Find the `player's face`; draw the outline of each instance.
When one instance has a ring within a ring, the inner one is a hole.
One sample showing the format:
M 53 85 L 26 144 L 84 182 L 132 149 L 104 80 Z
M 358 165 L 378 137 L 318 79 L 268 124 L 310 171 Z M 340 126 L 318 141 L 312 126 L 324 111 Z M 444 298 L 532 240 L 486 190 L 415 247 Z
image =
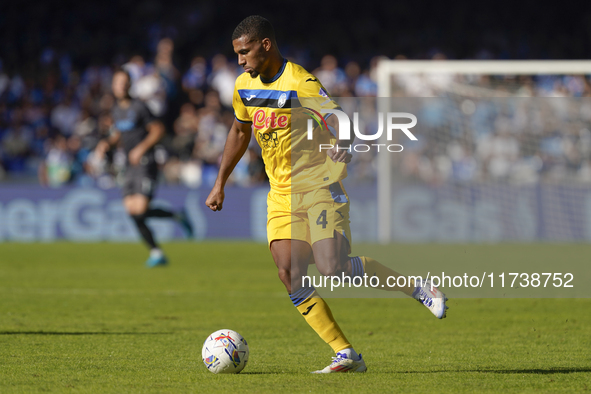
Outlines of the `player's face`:
M 129 78 L 127 74 L 123 72 L 116 72 L 113 77 L 112 82 L 112 89 L 114 96 L 118 99 L 123 99 L 127 97 L 130 84 Z
M 265 44 L 268 39 L 261 41 L 255 40 L 251 40 L 246 36 L 241 36 L 240 38 L 233 40 L 233 45 L 235 53 L 238 55 L 238 64 L 244 68 L 245 72 L 249 73 L 252 78 L 256 78 L 263 71 L 268 59 L 268 51 Z

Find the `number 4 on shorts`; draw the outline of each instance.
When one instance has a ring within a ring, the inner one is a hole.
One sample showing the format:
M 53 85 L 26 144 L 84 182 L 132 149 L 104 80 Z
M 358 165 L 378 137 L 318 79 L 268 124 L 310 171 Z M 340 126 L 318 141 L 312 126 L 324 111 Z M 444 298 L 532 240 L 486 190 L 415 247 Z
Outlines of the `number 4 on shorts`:
M 322 225 L 322 229 L 326 229 L 327 224 L 328 224 L 326 216 L 327 215 L 327 211 L 325 210 L 323 210 L 317 219 L 316 224 L 318 225 Z

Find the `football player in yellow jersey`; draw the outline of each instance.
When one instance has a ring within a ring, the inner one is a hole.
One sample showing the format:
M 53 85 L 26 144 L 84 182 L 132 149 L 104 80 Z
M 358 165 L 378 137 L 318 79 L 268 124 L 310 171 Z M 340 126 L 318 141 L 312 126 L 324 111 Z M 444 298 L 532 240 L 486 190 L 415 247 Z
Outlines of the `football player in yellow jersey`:
M 246 150 L 253 134 L 262 149 L 262 155 L 271 187 L 268 197 L 268 216 L 267 229 L 269 246 L 281 280 L 285 286 L 293 303 L 306 321 L 336 353 L 332 363 L 316 373 L 353 372 L 365 372 L 367 368 L 363 359 L 354 349 L 335 320 L 327 304 L 311 286 L 303 286 L 302 277 L 307 274 L 308 264 L 313 261 L 322 275 L 329 276 L 345 275 L 352 277 L 376 276 L 385 284 L 388 277 L 399 277 L 398 273 L 368 257 L 350 257 L 349 200 L 340 181 L 346 177 L 346 165 L 352 157 L 346 149 L 316 150 L 304 145 L 336 141 L 333 135 L 314 133 L 313 141 L 305 141 L 293 132 L 291 115 L 298 100 L 317 97 L 327 109 L 338 107 L 317 79 L 300 66 L 284 59 L 278 49 L 273 28 L 269 21 L 259 16 L 249 16 L 236 27 L 232 37 L 233 48 L 245 73 L 237 77 L 233 103 L 236 118 L 228 134 L 218 177 L 205 205 L 214 211 L 222 210 L 224 200 L 224 186 L 230 174 Z M 438 319 L 446 316 L 445 296 L 427 281 L 390 289 L 401 291 L 423 303 Z M 339 130 L 336 116 L 325 117 L 327 125 Z M 339 146 L 351 145 L 353 141 L 340 141 Z

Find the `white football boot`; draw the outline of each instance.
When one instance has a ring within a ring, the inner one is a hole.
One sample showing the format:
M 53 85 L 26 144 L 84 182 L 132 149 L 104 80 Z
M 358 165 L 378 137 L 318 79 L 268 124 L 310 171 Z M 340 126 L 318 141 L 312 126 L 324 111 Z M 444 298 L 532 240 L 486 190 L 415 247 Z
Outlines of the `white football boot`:
M 364 372 L 368 370 L 360 353 L 357 360 L 353 359 L 354 356 L 349 357 L 346 353 L 337 352 L 335 357 L 330 365 L 321 370 L 311 372 L 316 374 L 331 373 L 354 372 Z
M 448 308 L 445 303 L 449 299 L 439 289 L 431 285 L 431 281 L 428 280 L 424 281 L 418 282 L 412 296 L 424 305 L 439 319 L 446 318 L 446 311 Z

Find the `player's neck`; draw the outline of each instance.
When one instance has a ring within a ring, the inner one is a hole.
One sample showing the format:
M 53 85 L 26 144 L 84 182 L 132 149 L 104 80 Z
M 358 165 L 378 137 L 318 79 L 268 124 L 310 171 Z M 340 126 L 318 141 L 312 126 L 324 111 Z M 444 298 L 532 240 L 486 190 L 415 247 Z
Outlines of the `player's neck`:
M 131 102 L 131 98 L 129 97 L 124 97 L 126 98 L 118 99 L 117 98 L 117 103 L 120 108 L 126 108 L 130 106 Z
M 271 80 L 279 73 L 282 68 L 284 64 L 285 59 L 279 54 L 271 58 L 268 67 L 264 71 L 260 73 L 261 80 Z

